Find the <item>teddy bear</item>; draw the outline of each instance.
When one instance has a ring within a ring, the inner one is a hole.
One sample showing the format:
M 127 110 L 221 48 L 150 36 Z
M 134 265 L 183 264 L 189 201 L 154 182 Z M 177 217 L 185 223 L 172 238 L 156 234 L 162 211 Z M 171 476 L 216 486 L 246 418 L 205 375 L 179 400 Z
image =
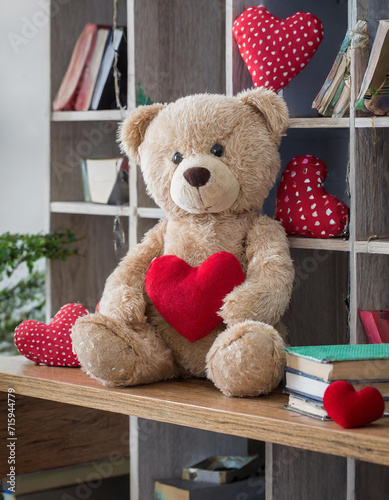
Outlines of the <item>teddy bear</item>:
M 294 276 L 287 238 L 281 223 L 260 214 L 261 207 L 275 181 L 280 168 L 279 144 L 288 124 L 287 104 L 276 93 L 263 87 L 245 91 L 235 96 L 200 94 L 183 97 L 172 103 L 141 106 L 130 112 L 120 129 L 121 146 L 132 162 L 139 162 L 149 195 L 168 214 L 149 231 L 135 248 L 131 249 L 108 278 L 97 312 L 78 319 L 72 330 L 73 348 L 84 371 L 107 386 L 128 386 L 151 383 L 174 378 L 207 377 L 227 396 L 257 396 L 271 392 L 281 381 L 285 360 L 284 348 L 286 331 L 280 320 L 290 300 Z M 239 262 L 244 275 L 242 282 L 226 294 L 217 313 L 221 323 L 197 341 L 190 341 L 173 328 L 159 312 L 145 289 L 145 278 L 152 263 L 163 256 L 176 256 L 190 266 L 196 267 L 218 252 L 232 254 Z

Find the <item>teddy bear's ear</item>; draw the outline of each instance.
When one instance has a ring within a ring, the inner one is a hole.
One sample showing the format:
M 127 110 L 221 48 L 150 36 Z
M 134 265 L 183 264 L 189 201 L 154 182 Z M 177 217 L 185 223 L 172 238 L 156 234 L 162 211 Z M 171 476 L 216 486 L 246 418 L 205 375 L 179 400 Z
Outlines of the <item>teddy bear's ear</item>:
M 126 119 L 122 124 L 119 131 L 119 138 L 121 149 L 125 153 L 131 158 L 138 159 L 138 149 L 144 138 L 147 128 L 151 122 L 165 105 L 161 104 L 152 104 L 154 105 L 140 106 L 138 107 L 130 113 Z
M 245 91 L 237 95 L 237 98 L 249 105 L 253 107 L 265 117 L 268 127 L 278 142 L 282 135 L 286 130 L 288 126 L 289 116 L 286 104 L 282 98 L 280 97 L 273 91 L 264 87 L 261 87 L 256 89 Z

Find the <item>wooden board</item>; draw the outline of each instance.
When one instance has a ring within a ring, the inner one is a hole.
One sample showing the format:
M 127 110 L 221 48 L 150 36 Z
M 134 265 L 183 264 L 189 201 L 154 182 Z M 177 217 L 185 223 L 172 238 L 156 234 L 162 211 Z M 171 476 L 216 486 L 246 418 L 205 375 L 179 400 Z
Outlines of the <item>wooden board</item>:
M 138 435 L 138 453 L 136 457 L 131 452 L 131 461 L 137 460 L 138 465 L 139 500 L 153 498 L 154 480 L 175 477 L 181 477 L 182 468 L 196 463 L 211 456 L 220 455 L 234 455 L 247 456 L 247 439 L 233 436 L 227 436 L 212 432 L 142 419 L 137 419 Z
M 266 498 L 272 498 L 275 500 L 300 500 L 305 499 L 326 500 L 331 499 L 342 500 L 346 500 L 346 458 L 334 457 L 320 453 L 315 453 L 286 446 L 273 445 L 272 478 L 272 491 L 266 491 Z
M 225 2 L 202 0 L 192 2 L 177 0 L 135 0 L 135 37 L 137 49 L 135 55 L 135 78 L 153 102 L 171 102 L 182 96 L 200 92 L 225 93 Z M 208 25 L 212 18 L 212 30 Z
M 389 164 L 388 160 L 389 154 L 389 129 L 356 129 L 356 174 L 357 178 L 356 187 L 356 240 L 365 240 L 374 235 L 383 238 L 389 238 L 389 218 L 387 215 L 389 207 Z
M 365 254 L 357 254 L 357 308 L 364 310 L 374 310 L 389 309 L 389 290 L 388 286 L 389 278 L 389 259 L 387 255 Z M 357 343 L 369 343 L 363 328 L 359 315 L 357 318 Z
M 98 460 L 113 459 L 113 451 L 117 455 L 117 459 L 128 456 L 128 447 L 129 437 L 127 417 L 119 414 L 28 397 L 17 394 L 15 404 L 17 446 L 16 451 L 16 459 L 17 473 L 21 474 L 91 462 Z M 9 470 L 7 465 L 8 451 L 7 446 L 2 446 L 0 452 L 0 477 L 5 477 Z M 2 443 L 6 443 L 8 435 L 6 418 L 2 418 L 0 424 L 0 436 Z M 0 395 L 0 400 L 2 415 L 6 416 L 7 395 L 3 391 Z
M 55 231 L 67 228 L 71 229 L 78 239 L 76 246 L 80 255 L 73 257 L 69 257 L 66 261 L 58 260 L 51 261 L 50 265 L 51 273 L 51 315 L 55 314 L 64 304 L 71 302 L 81 302 L 89 311 L 93 311 L 101 297 L 105 282 L 110 273 L 114 270 L 119 260 L 125 253 L 128 247 L 127 243 L 120 252 L 115 252 L 113 244 L 113 229 L 114 217 L 87 215 L 59 214 L 51 214 L 51 229 Z M 128 244 L 128 217 L 121 217 L 121 223 L 126 235 L 126 240 Z
M 348 294 L 348 252 L 335 252 L 328 250 L 291 249 L 291 253 L 295 268 L 296 276 L 290 305 L 284 316 L 284 321 L 289 331 L 288 342 L 292 345 L 341 344 L 348 343 L 347 332 L 348 319 L 347 310 L 344 302 Z
M 126 388 L 107 388 L 90 378 L 79 369 L 57 368 L 38 366 L 22 357 L 0 357 L 0 391 L 5 391 L 12 386 L 17 394 L 140 417 L 158 421 L 260 440 L 346 457 L 350 456 L 374 463 L 389 465 L 389 419 L 383 419 L 367 427 L 349 430 L 343 429 L 333 422 L 323 422 L 288 411 L 283 408 L 287 400 L 287 396 L 277 391 L 266 397 L 254 398 L 229 398 L 223 395 L 209 381 L 193 379 L 169 381 L 149 385 Z
M 389 497 L 389 468 L 386 466 L 382 466 L 359 461 L 356 461 L 355 486 L 355 500 L 365 500 L 369 498 L 376 500 L 387 500 Z

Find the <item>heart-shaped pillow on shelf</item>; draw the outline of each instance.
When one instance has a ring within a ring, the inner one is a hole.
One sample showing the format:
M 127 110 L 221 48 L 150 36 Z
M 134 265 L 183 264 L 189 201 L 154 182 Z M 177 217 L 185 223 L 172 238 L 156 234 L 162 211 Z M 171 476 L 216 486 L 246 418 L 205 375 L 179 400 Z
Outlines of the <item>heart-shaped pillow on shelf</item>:
M 329 194 L 322 185 L 327 175 L 327 168 L 325 163 L 318 158 L 311 155 L 302 155 L 294 158 L 290 161 L 282 175 L 277 194 L 276 210 L 274 218 L 282 222 L 287 234 L 315 238 L 328 238 L 341 235 L 345 231 L 348 220 L 349 210 L 347 206 L 336 197 Z
M 308 63 L 318 48 L 324 36 L 324 30 L 321 21 L 315 16 L 309 13 L 298 12 L 285 19 L 279 19 L 272 14 L 263 6 L 247 8 L 233 23 L 233 33 L 238 45 L 240 53 L 251 75 L 255 87 L 265 86 L 277 92 L 291 81 Z
M 146 291 L 158 311 L 177 332 L 193 343 L 205 337 L 215 328 L 222 323 L 222 318 L 216 314 L 223 304 L 223 300 L 225 296 L 244 281 L 245 277 L 239 261 L 233 254 L 226 252 L 218 252 L 209 257 L 199 267 L 192 267 L 183 260 L 173 255 L 166 255 L 153 260 L 147 272 L 145 280 Z
M 364 426 L 380 418 L 384 414 L 385 403 L 381 394 L 375 387 L 369 387 L 356 391 L 352 385 L 346 381 L 336 381 L 329 385 L 324 394 L 323 399 L 323 405 L 329 416 L 337 423 L 345 428 L 351 428 Z
M 70 335 L 72 328 L 78 318 L 90 313 L 83 305 L 76 303 L 71 303 L 63 306 L 48 325 L 44 323 L 33 320 L 24 321 L 15 329 L 14 342 L 19 352 L 32 361 L 52 366 L 73 367 L 78 367 L 79 363 L 76 354 L 73 353 L 72 346 L 72 341 Z

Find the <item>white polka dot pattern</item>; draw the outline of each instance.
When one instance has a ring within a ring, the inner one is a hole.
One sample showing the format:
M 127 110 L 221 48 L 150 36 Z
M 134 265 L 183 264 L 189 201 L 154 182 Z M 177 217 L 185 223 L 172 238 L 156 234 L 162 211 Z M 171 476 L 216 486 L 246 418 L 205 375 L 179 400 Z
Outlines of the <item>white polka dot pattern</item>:
M 341 235 L 347 226 L 349 211 L 348 207 L 336 197 L 328 194 L 323 185 L 327 175 L 327 168 L 325 163 L 320 159 L 311 155 L 301 155 L 291 159 L 282 175 L 277 195 L 275 219 L 281 221 L 287 233 L 286 234 L 314 238 L 328 238 Z
M 280 19 L 271 14 L 264 6 L 247 8 L 233 23 L 233 33 L 238 45 L 239 50 L 253 79 L 254 87 L 264 86 L 277 91 L 286 86 L 307 64 L 317 50 L 323 38 L 324 32 L 322 23 L 317 17 L 309 13 L 299 12 L 285 19 Z
M 23 321 L 15 330 L 14 342 L 19 352 L 29 359 L 35 362 L 52 366 L 72 367 L 76 367 L 80 366 L 76 355 L 72 350 L 71 329 L 78 318 L 90 313 L 83 305 L 76 303 L 71 303 L 63 306 L 48 325 L 34 320 Z

